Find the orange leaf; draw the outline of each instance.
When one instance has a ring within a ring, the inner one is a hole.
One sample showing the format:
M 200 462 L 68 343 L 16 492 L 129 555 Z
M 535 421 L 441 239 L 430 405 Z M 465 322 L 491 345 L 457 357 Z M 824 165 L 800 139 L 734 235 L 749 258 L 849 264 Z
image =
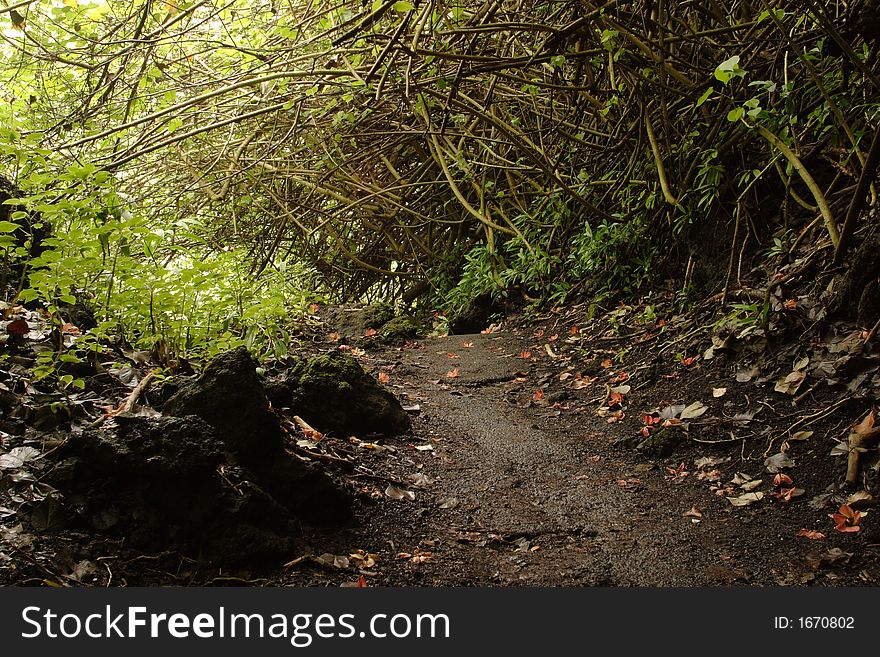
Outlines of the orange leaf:
M 337 342 L 341 339 L 341 335 L 337 332 L 330 332 L 332 333 L 328 333 L 327 337 L 328 341 L 333 342 Z
M 319 310 L 319 306 L 317 304 L 313 303 L 309 305 L 309 309 L 312 314 L 316 314 Z
M 569 330 L 569 334 L 572 335 L 576 335 L 580 333 L 580 330 L 578 326 L 572 326 Z
M 779 473 L 774 477 L 773 484 L 775 486 L 789 485 L 793 484 L 793 480 L 787 475 L 783 473 Z
M 539 338 L 543 337 L 544 333 L 544 329 L 538 329 L 533 333 L 533 337 L 535 338 Z
M 804 528 L 799 531 L 798 536 L 804 537 L 813 540 L 823 540 L 826 538 L 824 534 L 818 531 L 808 529 Z
M 466 342 L 462 343 L 462 345 L 463 348 L 472 348 L 474 347 L 474 343 L 472 342 Z
M 540 390 L 536 390 L 533 396 L 534 401 L 538 401 L 544 398 L 544 391 L 539 389 Z
M 376 335 L 378 331 L 374 328 L 367 328 L 364 333 L 365 337 L 371 337 Z
M 446 373 L 447 378 L 458 378 L 460 375 L 460 368 L 454 368 L 454 369 Z
M 860 436 L 864 436 L 873 433 L 874 429 L 876 408 L 872 408 L 861 422 L 853 427 L 853 433 Z
M 379 382 L 386 384 L 390 383 L 390 375 L 386 372 L 379 372 L 378 377 Z
M 549 342 L 553 342 L 557 340 L 558 338 L 558 334 L 552 334 L 548 339 Z
M 611 359 L 606 359 L 601 362 L 601 366 L 606 369 L 612 367 L 613 364 Z
M 529 359 L 533 356 L 531 351 L 524 351 L 520 353 L 518 357 L 521 359 Z

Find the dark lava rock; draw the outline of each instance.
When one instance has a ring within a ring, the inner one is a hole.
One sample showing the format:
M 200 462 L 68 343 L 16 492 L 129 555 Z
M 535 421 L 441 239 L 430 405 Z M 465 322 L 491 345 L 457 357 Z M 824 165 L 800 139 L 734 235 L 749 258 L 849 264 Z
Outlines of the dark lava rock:
M 309 466 L 294 461 L 282 453 L 265 466 L 263 473 L 226 464 L 225 446 L 213 428 L 196 416 L 151 418 L 119 416 L 114 430 L 88 430 L 72 436 L 58 454 L 59 461 L 46 478 L 62 492 L 79 517 L 89 528 L 123 537 L 130 545 L 149 550 L 175 550 L 222 565 L 246 565 L 258 568 L 289 555 L 296 548 L 296 537 L 300 534 L 299 519 L 310 513 L 327 519 L 329 511 L 351 503 L 345 495 L 331 485 L 328 493 L 329 478 Z
M 394 395 L 366 373 L 353 357 L 339 350 L 298 363 L 293 369 L 289 381 L 293 389 L 291 411 L 322 432 L 364 435 L 375 433 L 389 435 L 404 433 L 410 429 L 411 420 Z
M 492 317 L 503 312 L 503 307 L 493 299 L 489 293 L 480 295 L 469 302 L 462 310 L 450 317 L 448 328 L 450 334 L 459 335 L 479 333 L 488 327 L 491 322 Z
M 60 453 L 60 461 L 47 477 L 50 483 L 62 491 L 88 525 L 99 530 L 119 529 L 134 545 L 161 548 L 170 543 L 187 545 L 197 541 L 199 534 L 214 522 L 224 505 L 225 492 L 216 470 L 224 460 L 224 447 L 211 427 L 196 417 L 151 419 L 135 417 L 117 417 L 118 427 L 115 431 L 88 430 L 71 436 Z
M 197 380 L 184 382 L 163 404 L 163 413 L 177 416 L 196 415 L 213 427 L 235 460 L 250 470 L 256 483 L 301 519 L 314 523 L 330 524 L 349 518 L 351 510 L 351 496 L 316 464 L 304 462 L 290 457 L 284 449 L 284 434 L 277 416 L 271 411 L 262 381 L 256 372 L 257 363 L 244 346 L 216 357 Z
M 417 338 L 423 331 L 423 325 L 415 318 L 408 315 L 400 315 L 384 324 L 379 331 L 379 333 L 384 341 L 391 343 L 398 343 Z
M 277 418 L 271 411 L 261 380 L 256 371 L 258 364 L 244 346 L 215 357 L 197 380 L 182 383 L 177 391 L 166 400 L 161 408 L 164 414 L 176 416 L 196 415 L 215 428 L 229 451 L 234 453 L 242 463 L 250 463 L 283 452 L 283 433 Z

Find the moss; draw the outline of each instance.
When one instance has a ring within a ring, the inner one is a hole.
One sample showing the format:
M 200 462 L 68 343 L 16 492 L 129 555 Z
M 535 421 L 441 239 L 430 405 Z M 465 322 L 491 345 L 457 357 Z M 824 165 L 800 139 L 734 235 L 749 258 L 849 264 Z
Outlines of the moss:
M 299 362 L 292 370 L 289 381 L 292 391 L 291 412 L 302 417 L 319 431 L 363 435 L 375 433 L 386 434 L 395 434 L 407 431 L 410 425 L 409 418 L 393 394 L 366 373 L 352 356 L 343 352 L 337 351 Z
M 400 341 L 417 338 L 422 332 L 423 328 L 420 322 L 412 316 L 406 315 L 401 315 L 392 319 L 383 325 L 380 331 L 381 336 L 387 341 Z

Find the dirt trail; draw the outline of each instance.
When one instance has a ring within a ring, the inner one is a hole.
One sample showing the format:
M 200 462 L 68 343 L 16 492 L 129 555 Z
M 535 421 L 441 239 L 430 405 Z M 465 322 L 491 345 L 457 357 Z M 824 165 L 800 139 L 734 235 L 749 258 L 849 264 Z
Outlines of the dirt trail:
M 413 444 L 433 444 L 434 451 L 398 450 L 400 472 L 422 472 L 432 482 L 411 502 L 384 499 L 364 513 L 364 526 L 350 530 L 339 550 L 370 544 L 385 560 L 371 585 L 677 586 L 806 584 L 816 581 L 817 575 L 805 565 L 805 555 L 816 547 L 797 534 L 818 516 L 803 505 L 783 508 L 769 504 L 736 509 L 694 476 L 675 479 L 666 468 L 701 455 L 700 450 L 677 454 L 665 462 L 653 462 L 630 449 L 613 446 L 625 431 L 590 413 L 555 409 L 552 404 L 529 404 L 528 397 L 540 377 L 559 376 L 535 359 L 518 358 L 529 342 L 520 336 L 502 333 L 426 339 L 415 348 L 384 353 L 388 368 L 393 364 L 392 389 L 407 403 L 418 403 L 421 409 L 414 426 Z M 857 569 L 821 575 L 823 585 L 860 584 Z M 736 455 L 725 468 L 726 478 L 743 469 L 759 474 L 760 465 Z M 696 505 L 703 516 L 696 522 L 685 513 Z M 400 553 L 431 555 L 424 560 L 400 558 Z

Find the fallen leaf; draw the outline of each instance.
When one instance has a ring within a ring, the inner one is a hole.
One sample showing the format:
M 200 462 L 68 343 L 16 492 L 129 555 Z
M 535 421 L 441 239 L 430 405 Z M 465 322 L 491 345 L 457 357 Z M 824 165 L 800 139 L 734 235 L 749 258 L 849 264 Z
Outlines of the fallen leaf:
M 785 377 L 777 381 L 774 390 L 777 392 L 793 395 L 795 394 L 807 376 L 803 371 L 793 371 Z
M 526 360 L 531 358 L 532 356 L 532 352 L 530 351 L 522 351 L 518 356 L 518 358 Z
M 682 410 L 680 416 L 681 420 L 698 418 L 703 415 L 708 409 L 708 407 L 698 401 L 691 404 Z
M 811 540 L 823 540 L 826 538 L 825 534 L 815 530 L 811 530 L 804 528 L 799 531 L 798 536 L 807 538 Z
M 787 475 L 783 473 L 779 473 L 775 475 L 773 481 L 773 485 L 776 486 L 789 485 L 793 484 L 793 480 Z
M 543 399 L 545 394 L 543 390 L 539 389 L 534 392 L 533 397 L 534 401 L 539 401 Z
M 860 524 L 863 517 L 867 516 L 867 513 L 852 509 L 848 504 L 842 504 L 836 514 L 829 514 L 829 517 L 833 519 L 836 524 L 835 528 L 838 532 L 847 533 L 855 533 L 861 530 Z
M 736 374 L 736 381 L 742 383 L 748 382 L 749 381 L 760 374 L 760 370 L 756 367 L 752 367 L 750 368 L 743 368 L 738 370 Z
M 395 500 L 406 500 L 411 501 L 415 500 L 416 494 L 412 491 L 406 490 L 390 484 L 385 488 L 384 494 L 388 497 Z
M 390 375 L 386 372 L 383 371 L 378 373 L 378 381 L 381 383 L 386 384 L 390 383 Z
M 747 506 L 755 503 L 763 499 L 763 492 L 749 492 L 737 497 L 731 497 L 727 498 L 732 505 L 738 507 Z
M 328 341 L 333 342 L 337 342 L 341 339 L 341 335 L 337 332 L 332 332 L 327 334 L 327 337 Z
M 463 348 L 472 348 L 474 347 L 474 343 L 472 342 L 463 342 L 462 345 Z
M 454 369 L 448 372 L 447 371 L 446 377 L 449 378 L 458 378 L 460 375 L 460 368 L 454 368 Z
M 683 512 L 683 517 L 686 517 L 694 519 L 698 521 L 702 518 L 702 512 L 694 504 L 689 511 Z
M 839 548 L 830 548 L 827 552 L 820 554 L 811 554 L 804 558 L 810 569 L 816 570 L 829 565 L 846 564 L 853 557 L 853 553 L 846 552 Z
M 772 474 L 780 472 L 783 468 L 792 468 L 795 464 L 794 460 L 785 452 L 780 452 L 765 459 L 764 464 L 767 471 Z
M 364 336 L 367 337 L 371 337 L 375 336 L 378 332 L 377 329 L 373 328 L 367 328 L 364 332 Z
M 727 388 L 722 387 L 720 388 L 713 388 L 712 391 L 713 398 L 719 398 L 725 395 L 727 391 Z

